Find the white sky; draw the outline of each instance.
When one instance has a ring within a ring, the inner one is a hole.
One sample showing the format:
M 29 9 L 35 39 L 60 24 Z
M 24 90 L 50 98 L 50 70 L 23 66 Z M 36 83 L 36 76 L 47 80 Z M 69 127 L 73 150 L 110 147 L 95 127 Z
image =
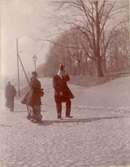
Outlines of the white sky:
M 47 0 L 3 0 L 2 3 L 2 11 L 1 30 L 2 58 L 2 74 L 9 74 L 11 75 L 16 73 L 17 66 L 16 65 L 16 38 L 19 38 L 19 49 L 21 52 L 21 56 L 24 64 L 27 71 L 32 71 L 33 67 L 34 67 L 32 59 L 33 54 L 37 53 L 38 52 L 38 60 L 37 64 L 39 64 L 45 61 L 45 56 L 47 52 L 48 44 L 47 42 L 42 42 L 33 40 L 29 37 L 33 37 L 35 40 L 35 37 L 39 37 L 45 39 L 46 39 L 50 36 L 55 35 L 51 33 L 55 30 L 53 18 L 54 8 L 51 3 Z M 43 45 L 42 49 L 39 52 L 38 51 L 41 47 Z
M 48 42 L 44 42 L 44 43 L 39 41 L 33 40 L 29 37 L 33 37 L 33 39 L 38 38 L 49 39 L 56 36 L 57 29 L 57 25 L 61 22 L 61 17 L 58 18 L 60 19 L 55 19 L 57 14 L 56 13 L 54 5 L 51 1 L 52 0 L 0 0 L 1 5 L 2 9 L 1 18 L 1 46 L 2 52 L 1 50 L 2 71 L 2 75 L 13 75 L 17 73 L 16 54 L 16 38 L 19 38 L 19 50 L 22 52 L 20 53 L 24 64 L 27 71 L 28 72 L 32 71 L 34 67 L 32 56 L 40 49 L 40 50 L 37 55 L 38 59 L 37 64 L 41 64 L 41 63 L 45 62 L 45 58 L 48 50 L 49 44 Z M 64 15 L 64 11 L 63 11 L 59 14 Z M 69 11 L 68 13 L 68 17 L 70 15 Z M 42 45 L 42 49 L 39 48 L 41 48 Z

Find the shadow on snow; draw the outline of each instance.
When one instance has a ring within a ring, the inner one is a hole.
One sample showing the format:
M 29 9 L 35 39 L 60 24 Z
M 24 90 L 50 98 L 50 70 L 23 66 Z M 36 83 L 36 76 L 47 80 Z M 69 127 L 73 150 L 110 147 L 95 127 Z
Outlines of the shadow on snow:
M 113 119 L 126 118 L 123 116 L 112 116 L 108 117 L 100 117 L 86 118 L 78 118 L 80 119 L 76 118 L 67 119 L 57 120 L 44 120 L 41 122 L 37 124 L 42 125 L 46 125 L 47 126 L 48 125 L 62 123 L 60 124 L 67 123 L 78 123 L 76 124 L 81 123 L 90 123 L 94 121 L 99 121 L 104 120 Z

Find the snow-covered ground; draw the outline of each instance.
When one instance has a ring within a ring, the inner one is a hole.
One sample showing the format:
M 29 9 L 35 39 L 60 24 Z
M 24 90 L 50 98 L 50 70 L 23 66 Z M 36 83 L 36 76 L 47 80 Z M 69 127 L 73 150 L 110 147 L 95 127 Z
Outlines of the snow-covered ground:
M 15 102 L 15 112 L 13 113 L 9 112 L 4 106 L 4 97 L 0 99 L 1 103 L 0 118 L 0 167 L 128 167 L 130 164 L 130 104 L 129 106 L 130 97 L 129 93 L 130 87 L 130 77 L 121 77 L 123 78 L 116 79 L 102 85 L 88 88 L 72 85 L 70 86 L 75 96 L 75 98 L 72 103 L 72 114 L 74 118 L 69 120 L 65 119 L 60 121 L 56 120 L 56 112 L 53 94 L 52 79 L 45 78 L 41 80 L 43 86 L 45 90 L 45 95 L 42 100 L 42 108 L 44 121 L 43 124 L 34 124 L 27 120 L 26 119 L 26 107 L 22 105 L 18 99 Z M 62 110 L 66 110 L 64 106 Z
M 70 87 L 75 97 L 72 101 L 72 109 L 73 115 L 75 115 L 79 117 L 86 117 L 90 112 L 92 116 L 96 116 L 98 114 L 106 114 L 115 113 L 119 113 L 130 112 L 130 77 L 121 77 L 123 78 L 116 79 L 99 86 L 91 87 L 87 88 L 75 85 L 70 85 Z M 45 79 L 41 80 L 43 86 L 45 90 L 45 95 L 43 98 L 43 109 L 47 110 L 48 112 L 48 107 L 50 107 L 54 108 L 55 106 L 53 94 L 52 81 L 52 79 Z

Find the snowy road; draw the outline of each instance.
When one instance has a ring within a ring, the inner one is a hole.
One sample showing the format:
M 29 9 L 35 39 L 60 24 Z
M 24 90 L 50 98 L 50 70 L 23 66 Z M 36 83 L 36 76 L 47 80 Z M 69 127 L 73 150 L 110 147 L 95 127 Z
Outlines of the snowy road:
M 45 79 L 42 81 L 45 91 L 45 95 L 42 101 L 42 107 L 44 118 L 43 124 L 33 124 L 26 119 L 26 108 L 16 99 L 16 111 L 12 114 L 3 107 L 4 99 L 1 97 L 0 126 L 0 167 L 128 167 L 130 164 L 130 104 L 129 106 L 130 97 L 129 93 L 130 87 L 130 77 L 124 77 L 109 82 L 103 85 L 87 88 L 71 85 L 72 90 L 75 95 L 75 99 L 73 101 L 72 114 L 74 118 L 69 120 L 57 121 L 56 116 L 55 105 L 53 97 L 53 93 L 52 84 L 50 79 Z

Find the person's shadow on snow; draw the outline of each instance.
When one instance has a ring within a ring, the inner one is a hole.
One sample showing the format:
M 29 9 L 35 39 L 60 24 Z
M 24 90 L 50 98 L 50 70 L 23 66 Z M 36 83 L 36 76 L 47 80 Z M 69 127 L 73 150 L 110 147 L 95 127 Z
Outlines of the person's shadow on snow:
M 83 123 L 90 123 L 94 121 L 100 121 L 110 119 L 115 119 L 124 118 L 124 116 L 109 116 L 107 117 L 98 117 L 84 118 L 73 118 L 69 119 L 55 120 L 44 120 L 38 123 L 38 125 L 48 126 L 54 124 L 58 124 L 61 123 L 59 124 L 72 123 L 78 123 L 76 124 Z

